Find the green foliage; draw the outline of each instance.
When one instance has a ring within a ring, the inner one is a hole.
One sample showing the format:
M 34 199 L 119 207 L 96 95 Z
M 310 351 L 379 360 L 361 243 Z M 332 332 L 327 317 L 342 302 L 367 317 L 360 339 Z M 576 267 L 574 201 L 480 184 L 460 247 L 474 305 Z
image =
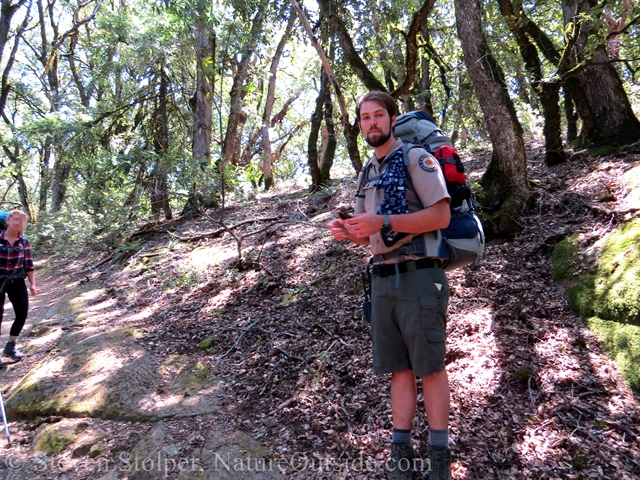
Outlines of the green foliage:
M 166 279 L 163 283 L 163 289 L 167 290 L 170 289 L 179 289 L 184 288 L 191 289 L 202 282 L 199 272 L 186 268 L 175 269 L 174 276 Z
M 199 343 L 198 348 L 201 350 L 206 350 L 212 347 L 215 343 L 215 339 L 213 338 L 206 338 Z
M 604 157 L 616 154 L 619 150 L 619 148 L 615 146 L 602 146 L 588 150 L 590 155 L 596 157 Z
M 305 286 L 301 286 L 294 289 L 286 289 L 287 292 L 283 299 L 280 303 L 281 306 L 288 306 L 298 301 L 304 297 L 309 297 L 310 295 Z

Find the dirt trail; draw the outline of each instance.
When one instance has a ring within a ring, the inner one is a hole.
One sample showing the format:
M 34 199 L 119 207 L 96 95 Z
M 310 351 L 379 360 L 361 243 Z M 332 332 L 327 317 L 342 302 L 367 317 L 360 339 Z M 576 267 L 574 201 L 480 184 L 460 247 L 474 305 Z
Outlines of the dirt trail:
M 135 316 L 116 306 L 104 289 L 67 279 L 46 269 L 46 265 L 40 264 L 38 274 L 39 295 L 31 300 L 30 316 L 19 342 L 28 354 L 21 362 L 7 364 L 2 371 L 2 391 L 10 422 L 11 446 L 0 439 L 0 478 L 7 480 L 64 478 L 68 479 L 101 478 L 107 479 L 200 478 L 281 478 L 278 467 L 257 473 L 257 466 L 262 465 L 267 448 L 247 435 L 231 428 L 227 419 L 227 405 L 233 405 L 224 392 L 224 387 L 208 368 L 183 354 L 160 358 L 143 341 Z M 9 307 L 5 318 L 13 318 Z
M 26 348 L 29 344 L 36 346 L 32 343 L 33 337 L 33 326 L 46 320 L 58 317 L 58 301 L 68 292 L 72 290 L 75 284 L 66 285 L 60 282 L 57 276 L 48 271 L 46 262 L 36 260 L 36 281 L 38 288 L 38 295 L 34 297 L 29 292 L 29 313 L 26 323 L 18 340 L 18 348 L 28 355 L 23 361 L 15 362 L 7 358 L 3 358 L 3 363 L 7 366 L 0 371 L 2 394 L 6 394 L 11 387 L 28 372 L 35 362 L 39 362 L 49 351 L 45 348 Z M 14 315 L 11 303 L 7 300 L 5 306 L 5 312 L 2 327 L 1 345 L 4 346 Z

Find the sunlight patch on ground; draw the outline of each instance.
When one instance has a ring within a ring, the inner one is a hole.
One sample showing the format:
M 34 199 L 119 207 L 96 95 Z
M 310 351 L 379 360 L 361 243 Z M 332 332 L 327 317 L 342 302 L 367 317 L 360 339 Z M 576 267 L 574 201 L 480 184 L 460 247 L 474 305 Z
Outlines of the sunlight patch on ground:
M 238 289 L 234 288 L 224 288 L 219 292 L 207 300 L 207 305 L 215 309 L 219 309 L 225 307 L 233 295 L 238 293 Z M 249 271 L 244 274 L 240 282 L 240 289 L 244 291 L 252 287 L 259 280 L 261 275 L 260 272 L 254 271 Z
M 237 256 L 237 250 L 234 248 L 206 247 L 198 247 L 188 254 L 189 264 L 197 268 L 200 268 L 220 264 Z
M 451 380 L 464 386 L 465 393 L 483 396 L 489 395 L 499 386 L 500 370 L 500 362 L 495 354 L 500 350 L 492 330 L 492 309 L 488 308 L 475 309 L 464 315 L 457 315 L 455 321 L 459 325 L 463 325 L 470 331 L 475 332 L 472 343 L 455 346 L 467 355 L 451 363 L 448 369 Z
M 18 388 L 23 388 L 37 383 L 42 380 L 59 374 L 64 370 L 67 360 L 65 357 L 58 357 L 46 362 L 34 369 L 25 377 L 24 382 L 19 382 L 17 385 Z
M 95 315 L 88 316 L 84 313 L 81 313 L 78 317 L 78 321 L 84 325 L 89 324 L 94 322 L 120 318 L 122 316 L 127 312 L 121 309 L 116 310 L 112 310 L 108 312 L 95 312 Z
M 118 303 L 118 298 L 111 298 L 106 300 L 87 307 L 83 308 L 83 311 L 88 312 L 97 312 L 108 308 L 113 307 Z
M 162 395 L 154 392 L 148 396 L 141 399 L 138 404 L 140 410 L 146 412 L 152 412 L 162 410 L 179 404 L 184 400 L 185 396 L 183 393 L 179 394 L 174 394 Z
M 575 338 L 570 329 L 557 329 L 553 335 L 549 335 L 542 341 L 536 343 L 534 347 L 535 353 L 540 359 L 552 358 L 554 362 L 554 378 L 548 375 L 545 380 L 557 383 L 577 380 L 585 374 L 580 359 L 575 355 L 579 353 L 579 348 L 574 346 Z M 561 356 L 562 360 L 562 365 L 557 365 L 558 357 L 558 353 L 565 353 Z M 539 372 L 542 377 L 546 372 Z
M 104 295 L 106 289 L 102 288 L 98 288 L 100 289 L 95 289 L 84 292 L 74 299 L 71 300 L 70 303 L 81 303 L 96 299 Z
M 60 399 L 63 403 L 67 403 L 74 412 L 91 412 L 98 408 L 102 407 L 108 391 L 104 383 L 113 375 L 114 371 L 121 369 L 124 363 L 120 356 L 110 349 L 105 349 L 94 354 L 90 357 L 82 368 L 83 377 L 80 381 L 72 383 L 69 388 L 60 395 Z
M 234 292 L 233 290 L 229 289 L 224 289 L 216 295 L 212 297 L 207 301 L 207 305 L 215 309 L 220 308 L 226 305 Z
M 625 197 L 624 202 L 628 208 L 640 208 L 640 167 L 635 167 L 625 172 L 623 176 L 628 186 L 628 195 Z
M 150 317 L 155 314 L 159 307 L 155 306 L 153 307 L 147 307 L 139 312 L 127 316 L 124 318 L 128 321 L 139 321 L 144 320 Z
M 53 341 L 57 340 L 61 337 L 63 332 L 61 328 L 53 329 L 46 334 L 38 338 L 31 339 L 27 345 L 32 345 L 37 347 Z
M 523 427 L 522 436 L 522 441 L 515 443 L 512 448 L 520 457 L 524 459 L 533 466 L 540 466 L 544 465 L 544 460 L 548 457 L 550 445 L 562 438 L 552 428 L 548 428 L 544 426 L 527 425 Z

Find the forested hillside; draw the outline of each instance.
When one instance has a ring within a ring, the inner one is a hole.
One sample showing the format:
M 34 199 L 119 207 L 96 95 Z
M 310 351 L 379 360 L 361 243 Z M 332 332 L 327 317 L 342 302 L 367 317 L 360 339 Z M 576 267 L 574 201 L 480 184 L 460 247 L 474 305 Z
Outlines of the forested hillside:
M 535 204 L 528 181 L 523 139 L 532 136 L 545 138 L 545 162 L 550 165 L 562 163 L 574 149 L 616 147 L 640 140 L 638 70 L 638 5 L 628 0 L 599 3 L 594 0 L 566 0 L 530 2 L 490 1 L 359 2 L 339 1 L 302 2 L 279 0 L 205 2 L 198 0 L 161 2 L 5 0 L 0 11 L 1 135 L 0 209 L 19 206 L 30 215 L 43 248 L 58 244 L 60 240 L 95 244 L 97 237 L 108 250 L 122 240 L 104 235 L 115 225 L 192 215 L 253 191 L 291 183 L 318 188 L 330 179 L 356 174 L 367 155 L 359 138 L 353 110 L 356 99 L 370 89 L 388 90 L 398 101 L 401 111 L 425 109 L 461 149 L 490 141 L 493 158 L 477 184 L 490 234 L 511 236 L 519 230 L 517 216 Z

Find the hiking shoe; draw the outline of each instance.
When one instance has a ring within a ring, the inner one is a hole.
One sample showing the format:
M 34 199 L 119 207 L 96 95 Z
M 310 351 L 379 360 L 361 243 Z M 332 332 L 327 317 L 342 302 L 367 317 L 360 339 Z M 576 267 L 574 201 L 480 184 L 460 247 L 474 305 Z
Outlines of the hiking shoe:
M 429 445 L 427 453 L 429 459 L 430 465 L 428 473 L 428 480 L 451 480 L 451 453 L 449 449 L 436 449 L 430 446 Z
M 11 341 L 8 341 L 5 346 L 3 351 L 3 355 L 7 357 L 9 357 L 15 361 L 17 361 L 23 358 L 24 356 L 25 355 L 18 350 L 17 351 L 15 342 Z
M 415 452 L 410 444 L 401 444 L 391 443 L 391 459 L 389 467 L 391 473 L 390 480 L 412 480 L 414 477 L 415 467 L 414 463 L 415 456 Z

